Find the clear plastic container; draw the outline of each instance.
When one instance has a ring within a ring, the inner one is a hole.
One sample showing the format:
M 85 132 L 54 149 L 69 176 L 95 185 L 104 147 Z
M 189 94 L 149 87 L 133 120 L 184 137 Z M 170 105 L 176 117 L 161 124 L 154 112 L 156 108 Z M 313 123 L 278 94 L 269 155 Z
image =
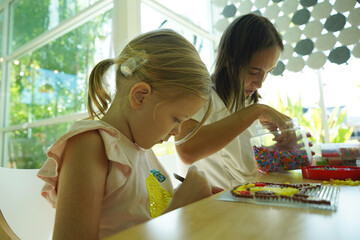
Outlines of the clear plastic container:
M 311 165 L 312 160 L 312 156 L 308 140 L 305 129 L 299 125 L 296 118 L 292 118 L 292 120 L 286 122 L 286 128 L 282 129 L 283 130 L 278 129 L 274 131 L 270 131 L 270 126 L 260 125 L 257 128 L 256 136 L 252 137 L 250 140 L 252 147 L 256 164 L 259 171 L 264 173 L 281 171 L 286 170 L 300 169 L 302 167 Z

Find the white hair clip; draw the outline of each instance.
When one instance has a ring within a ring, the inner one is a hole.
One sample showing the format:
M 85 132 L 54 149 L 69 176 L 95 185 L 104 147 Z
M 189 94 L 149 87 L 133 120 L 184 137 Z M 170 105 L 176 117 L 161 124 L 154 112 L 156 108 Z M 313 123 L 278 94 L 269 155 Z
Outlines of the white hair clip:
M 139 55 L 137 56 L 131 57 L 127 59 L 124 63 L 121 64 L 120 69 L 122 74 L 126 77 L 132 76 L 134 72 L 149 61 L 146 57 L 140 56 Z M 144 53 L 146 52 L 144 51 L 140 51 Z

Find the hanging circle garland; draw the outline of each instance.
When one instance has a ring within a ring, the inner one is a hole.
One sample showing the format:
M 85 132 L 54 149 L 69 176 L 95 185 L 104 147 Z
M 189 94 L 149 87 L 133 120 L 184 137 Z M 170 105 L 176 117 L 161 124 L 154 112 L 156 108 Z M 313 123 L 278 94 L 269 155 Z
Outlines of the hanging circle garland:
M 289 27 L 291 20 L 287 15 L 285 15 L 278 17 L 276 20 L 276 26 L 277 30 L 281 32 L 284 31 L 285 31 L 289 29 Z
M 319 3 L 314 6 L 312 12 L 311 10 L 311 15 L 314 19 L 319 20 L 325 18 L 329 16 L 332 10 L 332 6 L 329 2 L 325 1 L 320 3 Z
M 280 7 L 276 4 L 274 4 L 270 6 L 265 9 L 264 16 L 267 18 L 271 20 L 276 18 L 279 14 L 280 10 Z
M 282 3 L 281 9 L 284 14 L 284 15 L 288 15 L 292 14 L 297 10 L 298 4 L 298 0 L 287 0 Z
M 283 36 L 283 40 L 287 41 L 285 42 L 288 43 L 294 43 L 299 41 L 302 34 L 302 31 L 296 26 L 295 26 L 287 30 Z
M 304 29 L 303 31 L 306 37 L 310 38 L 314 38 L 320 36 L 323 28 L 323 26 L 320 21 L 316 20 L 311 22 L 310 22 L 306 24 Z
M 284 46 L 284 50 L 281 54 L 281 59 L 287 59 L 291 58 L 294 51 L 292 50 L 294 50 L 292 46 L 289 44 L 285 44 Z
M 230 18 L 234 16 L 235 16 L 235 15 L 237 11 L 237 9 L 235 5 L 233 4 L 229 5 L 227 5 L 224 9 L 222 13 L 223 14 L 225 18 Z
M 227 1 L 228 0 L 214 0 L 212 1 L 214 5 L 218 7 L 222 7 L 222 6 L 226 5 Z
M 292 59 L 291 57 L 286 65 L 286 69 L 293 72 L 297 72 L 301 71 L 304 67 L 305 66 L 305 62 L 304 62 L 303 58 L 299 57 L 292 57 Z
M 346 63 L 350 57 L 350 50 L 345 46 L 340 46 L 342 47 L 338 47 L 332 50 L 329 55 L 328 58 L 332 63 L 341 64 Z
M 356 44 L 352 50 L 353 57 L 354 55 L 356 58 L 360 58 L 360 43 L 359 43 L 357 44 Z
M 330 32 L 335 32 L 339 31 L 344 28 L 346 22 L 346 18 L 343 14 L 339 13 L 336 14 L 331 16 L 325 21 L 324 28 Z
M 252 6 L 252 2 L 249 0 L 243 0 L 245 1 L 241 1 L 239 7 L 238 6 L 238 11 L 239 11 L 241 15 L 251 12 Z
M 292 22 L 296 25 L 301 25 L 305 24 L 309 21 L 310 17 L 310 13 L 308 9 L 305 8 L 300 10 L 296 11 L 292 19 Z
M 276 76 L 280 75 L 284 72 L 285 68 L 285 64 L 282 61 L 278 61 L 277 65 L 276 66 L 272 72 L 271 73 Z
M 324 66 L 327 60 L 336 64 L 343 64 L 347 62 L 351 56 L 360 58 L 360 0 L 335 0 L 331 1 L 325 0 L 317 1 L 319 0 L 212 0 L 213 4 L 217 6 L 222 6 L 221 14 L 223 18 L 218 20 L 213 27 L 220 32 L 223 32 L 230 23 L 231 20 L 237 16 L 252 12 L 252 13 L 264 16 L 271 21 L 282 36 L 284 43 L 284 50 L 280 57 L 281 59 L 273 72 L 274 75 L 281 75 L 285 69 L 295 72 L 301 71 L 306 65 L 313 69 L 318 69 Z
M 334 47 L 336 42 L 336 38 L 334 34 L 332 33 L 327 33 L 318 37 L 315 43 L 315 47 L 320 50 L 330 50 Z
M 268 5 L 269 0 L 255 0 L 254 5 L 255 7 L 259 9 L 264 8 Z
M 319 69 L 324 65 L 326 61 L 326 57 L 324 53 L 320 52 L 315 52 L 310 55 L 306 62 L 306 65 L 313 69 Z
M 351 10 L 355 7 L 356 1 L 349 0 L 343 1 L 345 0 L 336 0 L 336 2 L 334 4 L 334 9 L 338 12 L 346 12 Z
M 358 9 L 354 9 L 349 12 L 349 15 L 347 19 L 349 23 L 353 26 L 359 26 L 360 24 L 360 8 L 356 8 Z
M 359 42 L 360 36 L 360 29 L 359 29 L 356 27 L 352 27 L 348 28 L 341 30 L 339 35 L 338 37 L 338 41 L 343 45 L 351 45 L 356 43 Z
M 223 19 L 219 19 L 214 26 L 214 27 L 217 31 L 221 32 L 225 31 L 226 27 L 231 23 L 227 20 L 229 19 L 224 18 Z
M 309 7 L 314 6 L 317 2 L 317 0 L 301 0 L 300 3 L 303 7 Z
M 296 53 L 300 55 L 305 56 L 311 54 L 314 48 L 314 43 L 309 39 L 305 39 L 300 41 L 296 44 L 295 51 Z

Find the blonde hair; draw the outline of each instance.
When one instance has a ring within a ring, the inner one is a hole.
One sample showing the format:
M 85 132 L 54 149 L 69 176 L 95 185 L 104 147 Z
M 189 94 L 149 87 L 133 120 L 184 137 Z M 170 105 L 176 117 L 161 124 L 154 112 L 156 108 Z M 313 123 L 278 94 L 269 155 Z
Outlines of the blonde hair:
M 112 101 L 111 95 L 104 86 L 104 75 L 111 66 L 116 65 L 116 91 L 119 93 L 121 88 L 126 88 L 123 83 L 130 80 L 146 82 L 153 88 L 151 89 L 165 98 L 171 95 L 175 97 L 181 94 L 195 94 L 206 100 L 210 101 L 211 85 L 212 85 L 209 73 L 205 65 L 200 58 L 199 54 L 191 43 L 183 37 L 172 30 L 164 29 L 160 29 L 139 35 L 129 42 L 123 49 L 118 57 L 114 59 L 107 59 L 100 62 L 95 66 L 90 75 L 89 81 L 88 102 L 87 108 L 91 119 L 99 118 L 105 114 L 109 107 Z M 120 69 L 121 64 L 130 58 L 138 56 L 148 59 L 148 62 L 136 70 L 130 78 L 123 75 Z M 193 136 L 205 121 L 211 111 L 210 106 L 207 112 L 197 128 L 192 131 L 191 136 Z

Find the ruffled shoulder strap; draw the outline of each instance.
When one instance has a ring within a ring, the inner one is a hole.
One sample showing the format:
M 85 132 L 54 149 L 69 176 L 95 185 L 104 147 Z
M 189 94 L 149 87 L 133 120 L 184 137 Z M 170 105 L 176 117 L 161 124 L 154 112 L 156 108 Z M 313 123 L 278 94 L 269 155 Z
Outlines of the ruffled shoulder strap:
M 131 174 L 131 167 L 126 157 L 121 157 L 122 153 L 116 143 L 122 138 L 131 144 L 130 140 L 126 139 L 119 131 L 110 125 L 103 121 L 97 120 L 82 120 L 74 123 L 69 130 L 69 131 L 59 138 L 47 151 L 47 159 L 37 174 L 38 177 L 45 181 L 45 185 L 42 190 L 41 195 L 50 202 L 53 207 L 55 207 L 57 196 L 55 189 L 57 185 L 62 156 L 64 150 L 68 139 L 80 133 L 98 129 L 103 139 L 107 156 L 108 156 L 109 160 L 113 161 L 117 163 L 117 175 L 110 171 L 110 177 L 115 179 L 116 184 L 110 185 L 108 189 L 106 189 L 107 195 L 111 193 L 121 185 L 126 177 Z M 112 167 L 113 163 L 109 163 Z

